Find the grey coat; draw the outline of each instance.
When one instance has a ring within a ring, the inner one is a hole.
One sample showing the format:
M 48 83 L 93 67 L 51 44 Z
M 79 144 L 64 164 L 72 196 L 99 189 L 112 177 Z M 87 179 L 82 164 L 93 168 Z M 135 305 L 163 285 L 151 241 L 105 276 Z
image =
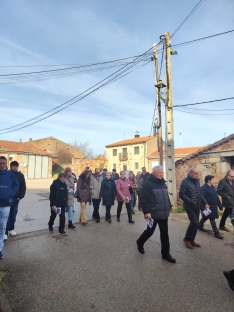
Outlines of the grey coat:
M 101 187 L 103 179 L 101 175 L 97 177 L 95 174 L 92 174 L 90 178 L 90 186 L 93 186 L 93 188 L 91 188 L 91 198 L 94 199 L 100 199 L 100 195 Z
M 74 206 L 74 190 L 73 192 L 69 192 L 69 189 L 68 191 L 68 207 L 73 206 Z M 67 177 L 65 178 L 65 182 L 68 188 L 69 187 L 70 189 L 70 186 L 74 186 L 74 179 L 71 175 L 71 177 Z

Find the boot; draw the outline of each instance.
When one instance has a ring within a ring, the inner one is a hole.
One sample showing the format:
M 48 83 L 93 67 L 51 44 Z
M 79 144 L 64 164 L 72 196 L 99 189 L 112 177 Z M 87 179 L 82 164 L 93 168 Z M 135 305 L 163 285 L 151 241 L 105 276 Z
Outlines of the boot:
M 69 221 L 68 228 L 73 229 L 77 228 L 76 227 L 76 226 L 73 225 L 72 221 Z

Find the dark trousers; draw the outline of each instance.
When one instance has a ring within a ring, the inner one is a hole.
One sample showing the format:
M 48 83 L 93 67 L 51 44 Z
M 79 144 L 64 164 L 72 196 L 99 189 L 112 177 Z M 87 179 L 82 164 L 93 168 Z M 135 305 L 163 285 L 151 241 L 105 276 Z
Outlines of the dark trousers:
M 234 270 L 231 270 L 230 275 L 232 282 L 233 284 L 234 282 Z
M 10 211 L 6 227 L 6 235 L 8 235 L 8 231 L 14 230 L 14 227 L 16 219 L 16 214 L 17 216 L 19 202 L 18 199 L 14 199 L 13 203 L 10 208 Z
M 110 205 L 106 205 L 106 217 L 107 219 L 111 219 L 111 213 L 110 215 L 111 206 Z
M 130 222 L 132 220 L 131 207 L 130 203 L 126 203 L 126 207 L 128 215 L 128 218 Z M 118 201 L 117 214 L 117 218 L 120 218 L 120 215 L 122 210 L 123 202 Z
M 216 225 L 215 218 L 210 218 L 206 217 L 202 212 L 202 217 L 199 223 L 199 227 L 203 228 L 201 227 L 203 227 L 205 222 L 209 219 L 210 221 L 210 223 L 212 227 L 213 231 L 215 234 L 219 233 L 219 231 Z
M 59 215 L 60 219 L 59 224 L 59 231 L 60 233 L 63 229 L 64 231 L 65 225 L 65 207 L 61 207 L 61 214 Z M 57 214 L 51 207 L 51 214 L 50 219 L 48 224 L 50 225 L 48 226 L 53 226 L 55 218 L 56 218 Z
M 100 206 L 101 199 L 94 199 L 92 198 L 93 205 L 94 209 L 93 214 L 93 218 L 97 220 L 100 220 L 99 209 L 99 204 Z
M 220 227 L 225 226 L 226 219 L 230 216 L 232 212 L 232 208 L 226 208 L 225 207 L 224 212 L 220 221 Z
M 189 241 L 190 242 L 194 242 L 195 236 L 196 238 L 197 231 L 199 224 L 199 210 L 194 210 L 190 209 L 192 210 L 186 210 L 188 217 L 190 221 L 190 223 L 187 229 L 185 236 L 185 240 Z
M 141 201 L 140 197 L 141 193 L 141 190 L 137 190 L 136 192 L 138 199 L 138 210 L 139 210 L 143 209 L 141 207 Z
M 154 219 L 154 223 L 151 229 L 148 225 L 147 228 L 142 234 L 139 238 L 137 242 L 140 246 L 143 246 L 146 241 L 152 236 L 156 228 L 157 223 L 159 226 L 160 231 L 161 249 L 161 253 L 164 257 L 165 256 L 170 253 L 170 247 L 168 231 L 168 219 Z

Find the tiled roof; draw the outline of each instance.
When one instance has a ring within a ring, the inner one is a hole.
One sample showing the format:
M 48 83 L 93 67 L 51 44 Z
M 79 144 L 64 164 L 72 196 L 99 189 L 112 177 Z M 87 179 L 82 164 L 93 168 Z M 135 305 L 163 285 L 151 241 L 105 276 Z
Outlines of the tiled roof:
M 22 142 L 4 141 L 0 141 L 0 151 L 11 152 L 17 152 L 30 154 L 49 155 L 49 153 L 47 153 L 44 151 L 36 147 L 32 144 L 28 144 L 27 142 Z
M 182 157 L 194 153 L 203 148 L 203 146 L 201 147 L 190 147 L 176 148 L 174 149 L 175 153 L 175 155 L 182 156 Z M 156 150 L 150 154 L 149 157 L 158 157 L 158 150 Z
M 154 136 L 143 136 L 145 137 L 140 137 L 128 139 L 114 143 L 106 145 L 107 149 L 109 147 L 122 146 L 136 144 L 144 143 L 156 137 Z

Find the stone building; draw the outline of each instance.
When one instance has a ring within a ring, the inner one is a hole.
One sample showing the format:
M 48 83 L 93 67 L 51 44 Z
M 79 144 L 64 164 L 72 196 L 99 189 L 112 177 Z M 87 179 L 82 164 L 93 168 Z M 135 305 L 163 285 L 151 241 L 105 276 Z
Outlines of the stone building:
M 107 168 L 109 172 L 113 168 L 108 168 L 108 161 L 105 157 L 104 155 L 100 155 L 95 158 L 90 159 L 88 158 L 73 158 L 72 163 L 72 171 L 76 173 L 79 176 L 86 167 L 86 166 L 90 166 L 89 167 L 92 172 L 94 172 L 95 168 L 99 168 L 102 170 L 103 168 Z
M 208 145 L 189 155 L 175 162 L 176 170 L 176 187 L 178 191 L 182 179 L 186 177 L 188 173 L 189 168 L 195 167 L 199 170 L 200 174 L 200 178 L 201 184 L 203 184 L 205 176 L 210 174 L 214 176 L 217 184 L 220 179 L 224 177 L 227 171 L 234 167 L 234 134 L 233 134 L 212 144 Z
M 123 169 L 123 165 L 127 165 L 128 169 L 135 172 L 140 170 L 144 165 L 148 171 L 148 157 L 157 147 L 157 136 L 147 136 L 141 137 L 137 133 L 134 138 L 128 139 L 110 144 L 106 145 L 106 157 L 108 160 L 109 168 L 115 168 L 118 172 Z
M 11 161 L 17 161 L 19 164 L 19 170 L 24 174 L 26 178 L 30 179 L 41 178 L 52 178 L 52 158 L 50 154 L 32 145 L 27 143 L 7 141 L 0 141 L 0 155 L 7 157 L 7 163 L 8 169 Z

